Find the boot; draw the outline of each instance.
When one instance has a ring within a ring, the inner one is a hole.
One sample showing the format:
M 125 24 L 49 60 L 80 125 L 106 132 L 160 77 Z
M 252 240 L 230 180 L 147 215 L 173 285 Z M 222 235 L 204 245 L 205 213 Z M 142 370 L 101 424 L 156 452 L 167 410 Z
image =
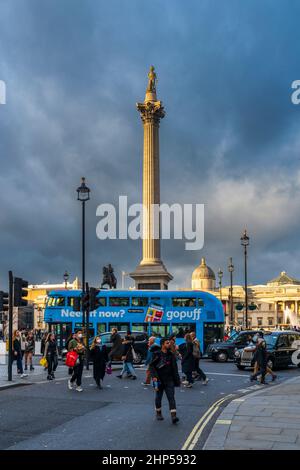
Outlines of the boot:
M 176 411 L 171 411 L 171 413 L 172 423 L 175 424 L 179 421 L 179 419 L 176 415 Z
M 162 415 L 161 408 L 160 410 L 156 410 L 156 419 L 160 421 L 164 419 Z
M 30 371 L 33 371 L 34 369 L 33 365 L 30 365 Z
M 26 364 L 24 369 L 27 370 L 28 368 Z

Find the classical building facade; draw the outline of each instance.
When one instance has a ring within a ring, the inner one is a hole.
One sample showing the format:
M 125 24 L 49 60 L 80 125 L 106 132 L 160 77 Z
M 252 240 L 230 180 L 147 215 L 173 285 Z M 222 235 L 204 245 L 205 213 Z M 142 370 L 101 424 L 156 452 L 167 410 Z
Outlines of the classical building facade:
M 264 284 L 248 286 L 248 327 L 276 328 L 276 326 L 300 326 L 300 280 L 294 278 L 290 276 L 283 270 L 280 275 Z M 230 305 L 231 301 L 230 286 L 216 287 L 215 276 L 214 272 L 206 263 L 205 258 L 202 258 L 200 265 L 194 271 L 192 275 L 192 289 L 196 289 L 208 291 L 212 293 L 222 301 L 226 315 L 226 323 L 245 326 L 245 311 L 244 307 L 245 295 L 244 287 L 240 285 L 233 285 L 232 295 L 233 309 L 233 319 L 230 318 Z

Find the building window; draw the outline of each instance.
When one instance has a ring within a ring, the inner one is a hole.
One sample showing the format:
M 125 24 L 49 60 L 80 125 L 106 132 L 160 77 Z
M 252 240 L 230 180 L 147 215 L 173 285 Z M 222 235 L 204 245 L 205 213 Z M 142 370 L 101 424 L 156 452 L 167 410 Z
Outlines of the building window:
M 272 317 L 268 317 L 268 326 L 273 326 L 273 318 Z
M 272 304 L 269 304 L 269 311 L 271 311 L 273 306 Z
M 258 317 L 257 320 L 257 324 L 258 326 L 262 326 L 263 322 L 263 318 L 262 317 Z

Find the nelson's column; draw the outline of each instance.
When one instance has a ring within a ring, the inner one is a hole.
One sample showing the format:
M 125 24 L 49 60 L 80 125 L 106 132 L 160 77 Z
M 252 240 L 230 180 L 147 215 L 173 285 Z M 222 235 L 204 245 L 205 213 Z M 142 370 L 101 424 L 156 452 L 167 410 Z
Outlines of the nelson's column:
M 160 119 L 166 115 L 161 101 L 157 100 L 156 89 L 156 75 L 152 65 L 148 74 L 148 85 L 146 91 L 145 99 L 143 103 L 137 103 L 137 108 L 139 112 L 143 123 L 144 133 L 143 172 L 143 256 L 141 262 L 130 276 L 134 279 L 136 289 L 167 289 L 169 281 L 173 279 L 172 275 L 167 271 L 160 257 L 160 235 L 159 218 L 155 221 L 153 205 L 160 205 L 160 186 L 159 163 L 159 127 Z

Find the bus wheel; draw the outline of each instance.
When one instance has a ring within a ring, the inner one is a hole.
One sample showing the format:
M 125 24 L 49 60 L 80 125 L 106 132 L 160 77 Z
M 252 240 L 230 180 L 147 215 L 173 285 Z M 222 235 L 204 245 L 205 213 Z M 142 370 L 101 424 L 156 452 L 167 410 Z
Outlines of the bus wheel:
M 139 352 L 135 352 L 135 354 L 136 356 L 134 361 L 132 362 L 137 365 L 142 363 L 142 356 Z
M 228 358 L 228 356 L 226 352 L 219 352 L 216 357 L 217 362 L 227 362 Z

